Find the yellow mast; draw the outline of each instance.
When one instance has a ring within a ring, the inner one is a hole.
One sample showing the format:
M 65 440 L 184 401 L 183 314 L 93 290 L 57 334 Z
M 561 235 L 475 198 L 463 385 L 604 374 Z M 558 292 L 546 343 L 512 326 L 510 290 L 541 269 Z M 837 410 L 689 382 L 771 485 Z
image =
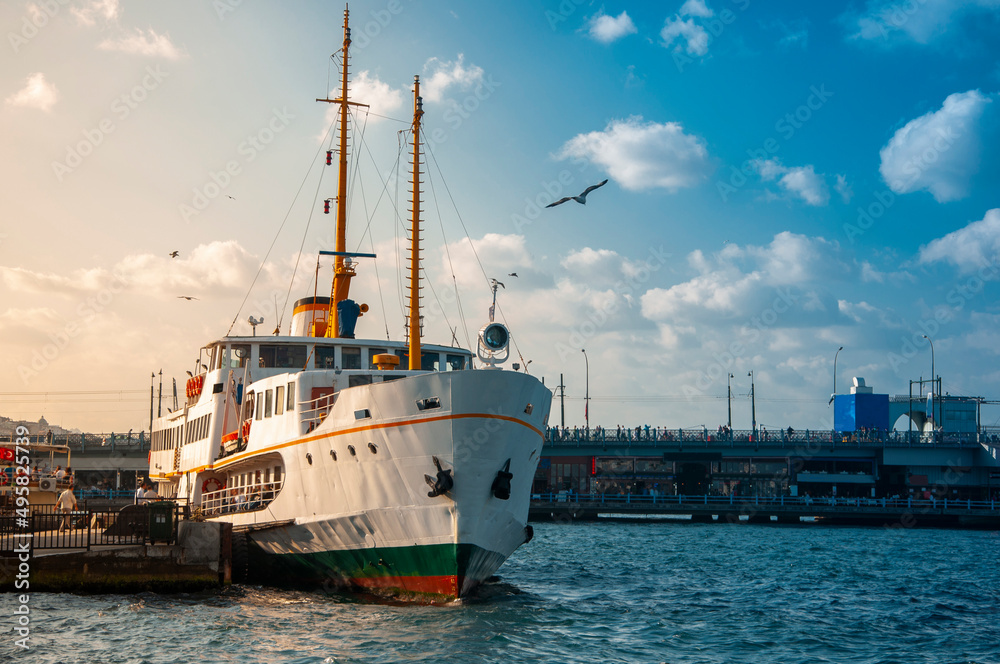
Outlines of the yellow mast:
M 345 7 L 344 18 L 344 38 L 342 50 L 342 74 L 340 96 L 335 99 L 317 99 L 317 101 L 340 104 L 339 141 L 339 163 L 337 205 L 336 241 L 335 249 L 338 254 L 335 259 L 334 274 L 330 305 L 329 322 L 324 336 L 335 338 L 339 336 L 337 303 L 349 297 L 351 278 L 356 275 L 353 265 L 345 262 L 346 243 L 347 161 L 347 136 L 348 106 L 366 106 L 348 100 L 348 53 L 351 42 L 351 33 L 348 23 L 349 11 Z
M 420 253 L 420 165 L 419 160 L 420 138 L 420 123 L 422 115 L 422 101 L 419 91 L 419 76 L 415 76 L 413 130 L 413 158 L 412 205 L 410 267 L 409 348 L 409 370 L 421 370 L 420 306 L 419 281 Z

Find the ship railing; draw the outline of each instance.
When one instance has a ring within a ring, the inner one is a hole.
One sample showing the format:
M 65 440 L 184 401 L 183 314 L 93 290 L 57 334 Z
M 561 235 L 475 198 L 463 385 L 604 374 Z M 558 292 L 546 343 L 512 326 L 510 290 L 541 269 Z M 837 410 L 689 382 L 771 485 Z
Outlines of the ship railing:
M 808 496 L 742 496 L 733 494 L 725 495 L 638 494 L 596 493 L 583 494 L 567 490 L 556 492 L 531 494 L 531 501 L 536 504 L 571 503 L 592 506 L 597 505 L 620 506 L 624 505 L 649 506 L 738 506 L 746 505 L 797 508 L 835 508 L 919 510 L 983 510 L 1000 512 L 1000 500 L 994 499 L 981 500 L 948 498 L 938 498 L 932 495 L 928 498 L 900 497 L 884 497 L 880 498 L 831 496 L 816 497 Z
M 214 491 L 203 493 L 201 501 L 202 515 L 207 516 L 217 516 L 225 514 L 256 511 L 264 509 L 271 503 L 281 490 L 284 481 L 235 488 L 225 488 Z
M 312 431 L 321 424 L 329 413 L 337 399 L 338 393 L 331 393 L 311 400 L 299 402 L 299 409 L 302 426 L 305 432 Z

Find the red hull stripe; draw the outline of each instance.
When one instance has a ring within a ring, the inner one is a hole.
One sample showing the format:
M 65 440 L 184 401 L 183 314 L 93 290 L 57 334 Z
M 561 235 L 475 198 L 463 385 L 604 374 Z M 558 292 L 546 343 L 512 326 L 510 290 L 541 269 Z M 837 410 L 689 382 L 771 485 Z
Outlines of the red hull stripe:
M 434 594 L 457 598 L 462 579 L 456 575 L 444 575 L 446 576 L 362 577 L 351 578 L 351 584 L 370 590 L 382 590 L 387 589 L 398 591 L 426 594 Z

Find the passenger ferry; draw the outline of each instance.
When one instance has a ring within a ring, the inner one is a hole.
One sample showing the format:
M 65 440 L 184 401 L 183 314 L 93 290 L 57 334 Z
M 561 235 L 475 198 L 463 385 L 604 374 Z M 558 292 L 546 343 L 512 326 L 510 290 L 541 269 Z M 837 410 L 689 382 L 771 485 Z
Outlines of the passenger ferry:
M 420 263 L 420 135 L 422 111 L 418 77 L 414 85 L 412 192 L 408 338 L 397 342 L 355 338 L 355 325 L 368 306 L 351 301 L 348 290 L 360 259 L 373 256 L 346 252 L 347 136 L 348 49 L 352 40 L 345 10 L 341 95 L 336 99 L 319 100 L 340 106 L 336 252 L 321 252 L 335 258 L 332 297 L 313 295 L 296 301 L 289 336 L 224 336 L 202 347 L 197 368 L 189 378 L 183 407 L 153 422 L 150 473 L 161 495 L 187 501 L 207 519 L 231 522 L 234 533 L 234 579 L 247 570 L 248 560 L 262 559 L 268 572 L 299 582 L 343 586 L 437 601 L 467 596 L 532 535 L 527 520 L 531 483 L 538 463 L 551 402 L 551 392 L 533 375 L 500 367 L 509 355 L 510 335 L 504 324 L 492 321 L 481 328 L 475 352 L 455 346 L 422 344 L 418 271 Z M 245 543 L 257 554 L 246 557 Z

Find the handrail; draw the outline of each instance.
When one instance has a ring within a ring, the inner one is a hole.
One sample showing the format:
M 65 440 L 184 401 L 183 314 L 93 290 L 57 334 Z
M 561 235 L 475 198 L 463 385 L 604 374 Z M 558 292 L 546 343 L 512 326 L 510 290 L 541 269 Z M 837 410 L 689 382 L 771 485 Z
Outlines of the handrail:
M 592 493 L 585 494 L 564 491 L 531 494 L 532 504 L 552 504 L 569 503 L 587 506 L 599 505 L 722 506 L 739 506 L 747 504 L 777 507 L 834 508 L 843 507 L 848 508 L 914 509 L 919 508 L 954 510 L 981 510 L 1000 511 L 1000 500 L 940 499 L 933 497 L 926 499 L 915 499 L 910 497 L 888 498 L 844 497 L 703 495 L 655 495 Z

